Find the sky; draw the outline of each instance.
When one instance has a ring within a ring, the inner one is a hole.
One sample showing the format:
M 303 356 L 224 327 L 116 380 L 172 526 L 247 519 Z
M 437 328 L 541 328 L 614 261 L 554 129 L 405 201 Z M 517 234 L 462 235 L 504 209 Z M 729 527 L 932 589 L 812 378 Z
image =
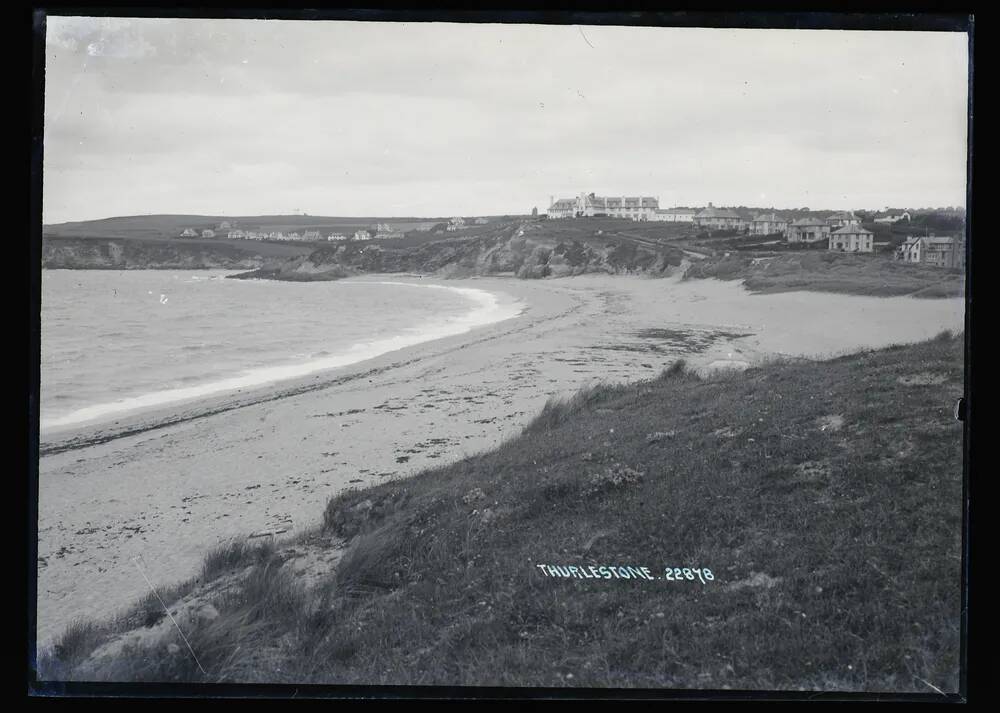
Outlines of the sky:
M 427 217 L 544 212 L 551 198 L 585 193 L 658 196 L 661 207 L 718 205 L 826 209 L 966 205 L 968 39 L 961 33 L 203 19 L 49 17 L 46 40 L 43 223 L 160 213 L 223 215 L 288 214 Z

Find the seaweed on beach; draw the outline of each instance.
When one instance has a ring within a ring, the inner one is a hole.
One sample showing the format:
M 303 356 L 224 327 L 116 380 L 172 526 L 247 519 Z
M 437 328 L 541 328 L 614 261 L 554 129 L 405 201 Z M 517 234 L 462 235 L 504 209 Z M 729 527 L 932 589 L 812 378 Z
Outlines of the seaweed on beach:
M 632 333 L 632 335 L 643 341 L 627 342 L 605 345 L 595 345 L 595 349 L 632 352 L 683 353 L 702 353 L 720 341 L 744 338 L 752 334 L 732 331 L 709 329 L 646 328 Z

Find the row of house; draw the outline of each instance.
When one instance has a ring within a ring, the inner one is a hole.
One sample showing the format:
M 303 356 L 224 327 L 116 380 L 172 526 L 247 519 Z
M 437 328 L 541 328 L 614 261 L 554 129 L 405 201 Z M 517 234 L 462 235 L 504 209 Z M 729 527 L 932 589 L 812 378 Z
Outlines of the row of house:
M 285 233 L 281 231 L 257 231 L 237 229 L 231 230 L 227 233 L 227 238 L 232 239 L 259 240 L 311 241 L 318 241 L 322 239 L 319 231 L 311 230 L 301 234 L 297 232 Z
M 751 235 L 763 235 L 786 234 L 791 242 L 807 241 L 811 242 L 826 238 L 834 230 L 860 225 L 861 220 L 851 212 L 843 212 L 835 213 L 825 218 L 809 217 L 791 221 L 773 212 L 759 214 L 748 220 L 733 210 L 716 208 L 710 202 L 709 207 L 693 215 L 692 222 L 701 227 L 712 229 L 745 230 Z
M 330 233 L 324 237 L 319 230 L 307 230 L 302 233 L 294 232 L 287 233 L 280 231 L 258 231 L 237 229 L 231 230 L 226 234 L 228 239 L 259 240 L 273 240 L 315 242 L 322 241 L 370 240 L 374 237 L 381 239 L 403 238 L 403 233 L 392 228 L 387 224 L 377 226 L 374 232 L 362 229 L 357 231 L 350 236 L 343 233 Z M 187 228 L 180 236 L 185 237 L 198 237 L 198 232 Z M 206 238 L 215 237 L 216 233 L 212 230 L 202 230 L 200 236 Z
M 330 233 L 325 239 L 329 242 L 340 242 L 353 240 L 356 241 L 363 241 L 372 240 L 373 234 L 367 230 L 359 229 L 350 236 L 344 233 Z M 398 237 L 403 237 L 400 233 Z
M 235 224 L 229 221 L 222 221 L 216 230 L 210 229 L 198 230 L 194 228 L 185 228 L 179 237 L 192 237 L 213 238 L 224 230 L 229 239 L 267 240 L 338 241 L 352 239 L 356 240 L 383 239 L 399 239 L 404 237 L 404 233 L 388 223 L 376 223 L 366 230 L 359 230 L 350 237 L 341 233 L 331 233 L 324 238 L 317 230 L 308 230 L 301 234 L 297 232 L 285 233 L 281 231 L 248 230 L 236 229 Z M 484 225 L 490 222 L 488 218 L 480 217 L 467 221 L 461 217 L 450 218 L 447 230 L 452 231 L 461 230 L 471 224 Z

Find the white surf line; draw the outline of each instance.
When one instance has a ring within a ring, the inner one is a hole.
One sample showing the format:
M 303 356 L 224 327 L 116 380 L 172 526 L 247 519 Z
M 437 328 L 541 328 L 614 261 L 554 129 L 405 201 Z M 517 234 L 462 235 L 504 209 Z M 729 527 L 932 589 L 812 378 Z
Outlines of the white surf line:
M 483 289 L 386 281 L 382 282 L 345 282 L 341 284 L 381 284 L 451 290 L 474 300 L 478 306 L 464 315 L 411 328 L 402 334 L 365 343 L 354 344 L 344 352 L 305 362 L 251 369 L 236 376 L 199 385 L 162 390 L 78 409 L 66 415 L 40 420 L 40 430 L 64 427 L 105 419 L 115 415 L 196 399 L 246 388 L 252 388 L 311 375 L 318 372 L 354 364 L 397 350 L 442 338 L 459 335 L 477 328 L 519 316 L 524 310 L 524 304 L 518 301 L 502 307 L 494 294 Z

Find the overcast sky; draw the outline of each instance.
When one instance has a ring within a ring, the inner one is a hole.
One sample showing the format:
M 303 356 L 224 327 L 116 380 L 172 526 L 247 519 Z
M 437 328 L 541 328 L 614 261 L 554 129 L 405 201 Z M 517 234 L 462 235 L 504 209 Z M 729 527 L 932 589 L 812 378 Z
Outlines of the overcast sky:
M 316 215 L 429 216 L 519 213 L 580 192 L 658 196 L 663 206 L 708 204 L 842 209 L 965 205 L 968 40 L 964 34 L 822 31 L 178 19 L 48 18 L 45 107 L 44 223 L 156 212 L 238 215 L 304 212 Z

